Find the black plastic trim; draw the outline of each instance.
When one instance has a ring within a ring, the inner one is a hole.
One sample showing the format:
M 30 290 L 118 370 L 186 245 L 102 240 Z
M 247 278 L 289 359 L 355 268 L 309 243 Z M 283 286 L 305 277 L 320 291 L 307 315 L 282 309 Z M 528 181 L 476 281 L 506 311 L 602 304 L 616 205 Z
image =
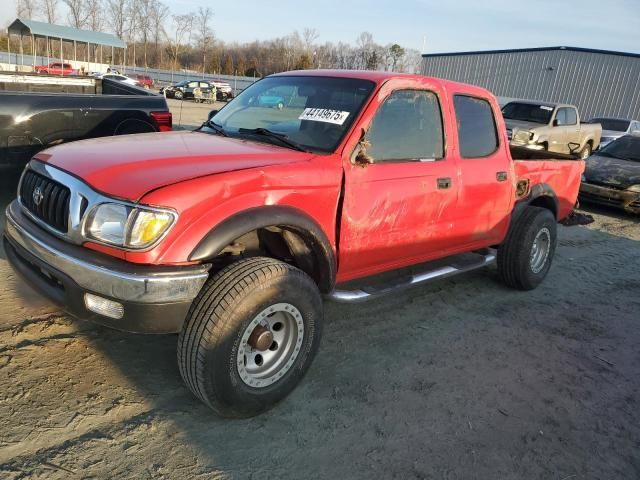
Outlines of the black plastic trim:
M 205 262 L 212 259 L 218 255 L 224 248 L 243 235 L 257 229 L 272 226 L 286 227 L 301 236 L 314 252 L 317 268 L 315 279 L 323 293 L 331 292 L 335 284 L 336 272 L 336 259 L 330 243 L 323 230 L 316 222 L 303 212 L 293 207 L 281 206 L 265 206 L 252 208 L 232 216 L 222 222 L 212 229 L 198 244 L 189 256 L 189 261 Z

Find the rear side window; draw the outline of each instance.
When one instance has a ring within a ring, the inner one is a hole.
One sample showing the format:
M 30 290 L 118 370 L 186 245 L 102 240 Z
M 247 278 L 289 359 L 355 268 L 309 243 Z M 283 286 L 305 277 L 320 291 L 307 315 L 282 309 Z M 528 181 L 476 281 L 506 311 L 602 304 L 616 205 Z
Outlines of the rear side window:
M 444 148 L 442 118 L 440 106 L 437 96 L 430 91 L 414 90 L 400 90 L 392 93 L 385 101 L 376 114 L 366 137 L 370 144 L 367 153 L 373 158 L 376 163 L 388 161 L 412 161 L 442 159 L 444 155 Z
M 464 158 L 480 158 L 488 156 L 497 150 L 499 143 L 495 119 L 493 113 L 490 103 L 483 99 L 462 95 L 454 95 L 454 105 L 457 121 L 457 125 L 461 156 Z

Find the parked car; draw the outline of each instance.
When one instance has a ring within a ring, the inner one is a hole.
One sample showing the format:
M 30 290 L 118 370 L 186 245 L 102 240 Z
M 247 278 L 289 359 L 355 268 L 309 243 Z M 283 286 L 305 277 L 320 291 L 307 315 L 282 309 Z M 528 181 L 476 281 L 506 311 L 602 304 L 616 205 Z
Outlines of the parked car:
M 147 89 L 150 89 L 154 87 L 154 82 L 153 78 L 148 75 L 144 74 L 135 74 L 134 77 L 138 84 L 142 86 Z
M 587 201 L 612 206 L 623 209 L 631 213 L 640 214 L 640 135 L 626 135 L 615 140 L 602 148 L 587 160 L 586 168 L 580 190 L 580 199 Z
M 606 146 L 613 141 L 627 134 L 640 134 L 640 121 L 634 120 L 614 118 L 598 117 L 591 120 L 590 123 L 599 123 L 602 127 L 602 135 L 600 143 L 600 149 Z
M 106 77 L 99 79 L 94 77 L 68 78 L 51 77 L 49 82 L 43 82 L 43 78 L 34 74 L 0 73 L 0 164 L 22 166 L 36 153 L 49 147 L 77 140 L 106 136 L 148 132 L 169 131 L 172 127 L 172 118 L 164 98 L 139 88 Z
M 73 68 L 71 64 L 58 62 L 54 62 L 47 65 L 39 65 L 34 68 L 35 72 L 40 74 L 61 75 L 72 75 L 77 73 L 77 70 Z
M 556 222 L 568 216 L 575 203 L 585 162 L 573 160 L 515 161 L 510 154 L 502 117 L 495 96 L 482 88 L 419 76 L 386 72 L 308 71 L 269 76 L 248 87 L 197 131 L 129 136 L 65 144 L 34 156 L 21 177 L 18 199 L 10 204 L 5 215 L 4 244 L 6 259 L 26 280 L 73 315 L 122 330 L 159 333 L 180 332 L 177 355 L 180 372 L 187 386 L 200 400 L 223 416 L 244 417 L 263 412 L 285 397 L 303 377 L 318 350 L 323 324 L 323 295 L 340 302 L 358 302 L 410 286 L 497 263 L 498 276 L 508 286 L 522 290 L 537 288 L 549 271 L 557 242 Z M 290 104 L 277 114 L 255 102 L 277 86 L 292 92 Z M 415 267 L 405 274 L 371 280 L 371 276 L 404 267 Z
M 98 76 L 98 78 L 104 79 L 108 79 L 120 82 L 126 84 L 139 87 L 142 86 L 138 81 L 125 75 L 112 73 L 106 73 Z
M 201 89 L 207 89 L 212 90 L 216 87 L 207 81 L 201 80 L 186 80 L 177 83 L 177 84 L 165 87 L 160 89 L 160 93 L 164 95 L 168 98 L 174 98 L 178 100 L 187 99 L 194 99 L 194 89 L 200 88 Z
M 229 83 L 219 80 L 214 80 L 209 83 L 215 86 L 217 94 L 217 100 L 222 101 L 228 101 L 234 97 L 233 90 Z
M 587 158 L 599 147 L 602 131 L 602 127 L 598 124 L 581 123 L 577 107 L 571 105 L 546 103 L 530 101 L 514 101 L 506 104 L 502 109 L 506 124 L 508 137 L 514 146 L 520 146 L 535 150 L 542 150 L 564 154 L 577 153 L 583 159 Z

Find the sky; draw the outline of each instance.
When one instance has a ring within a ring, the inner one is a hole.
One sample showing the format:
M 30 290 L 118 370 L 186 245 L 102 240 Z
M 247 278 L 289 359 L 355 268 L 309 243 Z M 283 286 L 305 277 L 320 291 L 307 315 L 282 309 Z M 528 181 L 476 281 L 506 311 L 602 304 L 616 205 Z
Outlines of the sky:
M 325 0 L 312 2 L 291 0 L 233 0 L 212 4 L 223 6 L 219 9 L 206 0 L 165 1 L 175 14 L 194 11 L 201 7 L 212 6 L 214 13 L 213 27 L 217 38 L 227 42 L 246 42 L 283 36 L 306 27 L 315 29 L 319 34 L 318 42 L 339 41 L 354 43 L 360 32 L 369 31 L 376 42 L 382 44 L 395 43 L 427 53 L 431 53 L 554 46 L 568 46 L 640 53 L 640 0 L 447 0 L 400 0 L 388 1 L 344 0 Z M 15 16 L 15 0 L 0 0 L 0 26 L 6 26 Z

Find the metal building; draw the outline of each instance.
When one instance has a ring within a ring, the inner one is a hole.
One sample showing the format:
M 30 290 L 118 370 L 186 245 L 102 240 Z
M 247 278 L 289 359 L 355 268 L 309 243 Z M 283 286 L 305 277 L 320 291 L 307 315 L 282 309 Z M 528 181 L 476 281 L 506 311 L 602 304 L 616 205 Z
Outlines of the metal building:
M 490 90 L 498 97 L 515 98 L 574 104 L 578 106 L 583 118 L 587 119 L 598 116 L 640 119 L 640 54 L 569 47 L 539 48 L 435 54 L 423 54 L 423 74 L 481 86 Z

